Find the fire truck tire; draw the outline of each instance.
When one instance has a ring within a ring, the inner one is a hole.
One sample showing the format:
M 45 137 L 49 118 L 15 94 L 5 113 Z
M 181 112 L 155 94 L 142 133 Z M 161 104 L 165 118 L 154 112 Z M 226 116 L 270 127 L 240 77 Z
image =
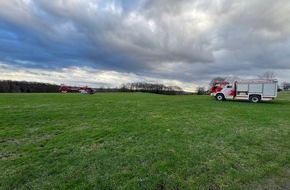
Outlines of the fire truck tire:
M 224 95 L 222 94 L 217 94 L 216 96 L 216 100 L 220 101 L 224 101 L 225 99 Z
M 256 103 L 260 102 L 261 99 L 260 96 L 256 95 L 251 95 L 253 96 L 250 96 L 249 100 L 250 98 L 250 102 Z

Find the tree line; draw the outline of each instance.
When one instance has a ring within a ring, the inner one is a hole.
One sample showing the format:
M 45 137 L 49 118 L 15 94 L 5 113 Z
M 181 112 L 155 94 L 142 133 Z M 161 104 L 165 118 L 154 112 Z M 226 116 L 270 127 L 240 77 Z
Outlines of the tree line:
M 59 89 L 60 89 L 60 85 L 51 84 L 47 83 L 29 82 L 25 81 L 19 81 L 4 80 L 0 81 L 0 93 L 42 93 L 46 92 L 49 93 L 53 93 L 60 92 Z M 166 94 L 170 95 L 179 94 L 183 94 L 185 93 L 182 88 L 181 88 L 177 86 L 166 86 L 162 84 L 143 83 L 139 82 L 141 83 L 130 83 L 122 84 L 121 87 L 117 88 L 93 88 L 98 92 L 146 92 L 160 94 Z
M 0 81 L 0 93 L 34 93 L 39 92 L 37 93 L 49 92 L 53 93 L 54 92 L 59 92 L 59 90 L 60 86 L 58 85 L 46 83 L 31 82 L 23 81 L 15 81 L 7 80 L 4 80 Z
M 120 90 L 124 92 L 128 91 L 135 92 L 146 92 L 160 94 L 174 95 L 179 94 L 183 94 L 185 93 L 182 88 L 181 88 L 177 86 L 166 86 L 162 84 L 143 83 L 139 82 L 141 83 L 130 83 L 122 84 Z
M 135 83 L 129 83 L 123 84 L 118 88 L 95 88 L 96 92 L 146 92 L 160 94 L 166 94 L 170 95 L 179 94 L 189 94 L 185 92 L 184 93 L 183 89 L 177 86 L 167 86 L 162 84 L 154 83 L 150 83 L 139 82 Z M 22 81 L 0 80 L 0 93 L 25 93 L 36 92 L 41 93 L 45 92 L 52 93 L 59 92 L 60 85 L 46 83 L 32 82 Z M 229 77 L 218 77 L 214 77 L 209 83 L 209 88 L 202 86 L 198 86 L 196 89 L 197 94 L 201 95 L 210 93 L 209 90 L 215 81 L 225 81 L 232 82 L 240 78 L 235 76 Z M 275 79 L 275 74 L 271 71 L 269 71 L 257 76 L 257 78 L 262 79 Z M 282 82 L 279 86 L 279 90 L 286 90 L 284 91 L 290 90 L 290 82 Z

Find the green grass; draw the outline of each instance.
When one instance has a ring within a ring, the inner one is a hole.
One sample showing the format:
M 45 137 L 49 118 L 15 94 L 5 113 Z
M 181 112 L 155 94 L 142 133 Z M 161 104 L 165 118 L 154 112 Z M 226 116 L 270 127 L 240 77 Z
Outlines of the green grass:
M 98 93 L 94 95 L 70 94 L 0 94 L 0 189 L 127 189 L 214 189 L 290 189 L 290 93 L 280 93 L 278 98 L 274 101 L 262 103 L 254 103 L 234 101 L 219 102 L 208 96 L 171 96 L 136 93 Z

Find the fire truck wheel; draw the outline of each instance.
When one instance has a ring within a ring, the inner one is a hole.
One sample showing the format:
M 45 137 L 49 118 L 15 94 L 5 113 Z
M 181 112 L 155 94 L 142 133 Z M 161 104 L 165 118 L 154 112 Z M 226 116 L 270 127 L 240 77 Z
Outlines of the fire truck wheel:
M 251 96 L 250 97 L 250 101 L 254 103 L 260 102 L 260 97 L 255 95 Z
M 225 100 L 225 98 L 223 94 L 217 94 L 216 97 L 217 100 L 221 101 Z

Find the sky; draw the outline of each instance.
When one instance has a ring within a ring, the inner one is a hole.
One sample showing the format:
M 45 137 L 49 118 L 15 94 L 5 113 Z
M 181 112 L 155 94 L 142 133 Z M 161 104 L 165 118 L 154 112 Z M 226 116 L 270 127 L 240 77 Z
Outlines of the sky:
M 229 0 L 95 0 L 0 0 L 0 80 L 20 80 L 72 85 L 87 85 L 93 87 L 118 87 L 125 83 L 140 82 L 157 83 L 167 85 L 176 85 L 187 91 L 194 91 L 197 86 L 205 86 L 216 76 L 226 77 L 255 78 L 265 72 L 269 71 L 274 72 L 279 83 L 290 82 L 290 0 L 245 0 L 241 1 Z

